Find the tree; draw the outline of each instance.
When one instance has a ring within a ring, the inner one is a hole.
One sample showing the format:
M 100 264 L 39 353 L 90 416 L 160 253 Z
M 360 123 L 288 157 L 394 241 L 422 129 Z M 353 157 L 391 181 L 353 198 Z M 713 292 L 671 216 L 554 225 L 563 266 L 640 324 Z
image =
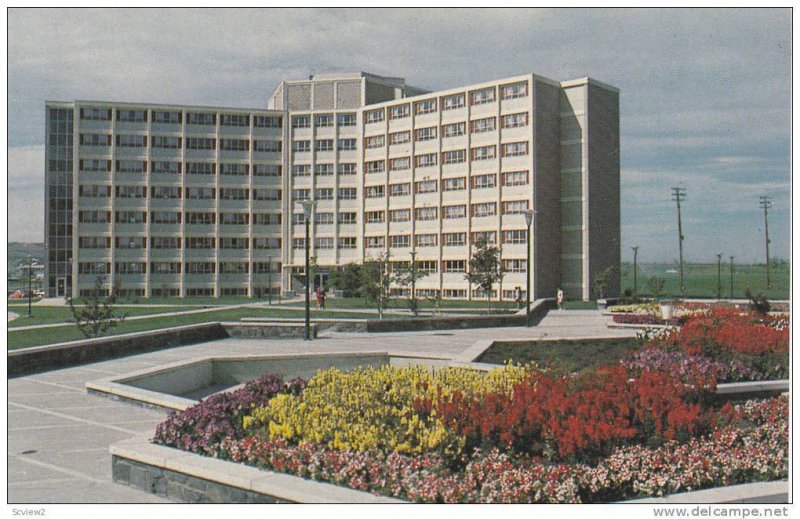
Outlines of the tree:
M 392 279 L 390 264 L 390 254 L 386 252 L 381 254 L 375 259 L 365 261 L 361 267 L 360 286 L 359 290 L 362 296 L 366 299 L 377 304 L 380 319 L 382 319 L 384 309 L 386 308 L 390 286 Z
M 666 283 L 666 279 L 653 276 L 647 282 L 647 286 L 649 291 L 652 295 L 657 301 L 659 300 L 664 288 Z
M 465 275 L 465 277 L 471 285 L 476 285 L 487 293 L 487 303 L 491 305 L 491 294 L 493 286 L 501 281 L 505 273 L 500 260 L 500 249 L 490 244 L 484 239 L 479 241 L 475 245 L 475 251 L 469 261 L 469 270 Z
M 414 288 L 417 281 L 428 275 L 428 271 L 422 271 L 413 263 L 409 262 L 409 266 L 400 269 L 393 275 L 393 281 L 399 286 L 408 289 L 409 295 L 407 302 L 409 310 L 416 316 L 419 312 L 418 300 Z
M 355 297 L 360 295 L 361 273 L 362 265 L 355 263 L 350 263 L 332 270 L 329 279 L 329 283 L 337 290 L 343 291 L 343 297 Z
M 114 284 L 108 296 L 101 295 L 105 281 L 105 276 L 97 276 L 92 294 L 85 302 L 84 306 L 76 307 L 70 297 L 68 301 L 69 307 L 78 328 L 87 338 L 97 337 L 111 328 L 116 326 L 126 318 L 127 314 L 116 314 L 115 304 L 117 299 L 118 285 Z
M 614 272 L 614 267 L 609 267 L 604 270 L 596 274 L 593 283 L 593 288 L 595 295 L 597 299 L 604 299 L 606 290 L 610 282 Z

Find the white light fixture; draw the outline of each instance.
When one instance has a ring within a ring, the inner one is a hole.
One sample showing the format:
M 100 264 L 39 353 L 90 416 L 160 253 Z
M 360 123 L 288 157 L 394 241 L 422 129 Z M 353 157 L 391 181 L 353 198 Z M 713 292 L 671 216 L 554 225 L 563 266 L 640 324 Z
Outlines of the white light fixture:
M 526 223 L 527 226 L 530 227 L 532 223 L 535 212 L 534 210 L 526 210 L 522 211 L 523 216 L 524 215 Z
M 296 202 L 302 207 L 304 214 L 306 220 L 310 220 L 311 215 L 315 206 L 316 206 L 316 200 L 307 199 Z

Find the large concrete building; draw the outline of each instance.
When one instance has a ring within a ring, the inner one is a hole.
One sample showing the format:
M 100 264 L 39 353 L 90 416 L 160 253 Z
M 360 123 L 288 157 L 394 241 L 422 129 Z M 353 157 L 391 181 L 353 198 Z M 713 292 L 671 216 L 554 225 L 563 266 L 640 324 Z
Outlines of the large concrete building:
M 516 286 L 525 291 L 527 246 L 532 254 L 531 292 L 534 297 L 552 297 L 560 286 L 569 298 L 589 299 L 594 278 L 609 267 L 614 271 L 607 293 L 619 291 L 620 231 L 619 90 L 589 78 L 560 82 L 529 74 L 436 92 L 411 87 L 402 79 L 360 73 L 320 75 L 281 83 L 268 100 L 266 110 L 92 101 L 46 102 L 46 291 L 49 297 L 88 295 L 101 274 L 107 290 L 116 285 L 123 296 L 261 296 L 268 291 L 300 291 L 304 269 L 304 219 L 298 201 L 309 198 L 317 201 L 311 229 L 315 284 L 324 284 L 332 268 L 390 253 L 392 262 L 409 262 L 414 251 L 417 269 L 429 273 L 417 283 L 418 297 L 482 298 L 486 296 L 463 277 L 476 242 L 486 240 L 499 245 L 506 274 L 493 296 L 512 300 Z M 531 243 L 527 244 L 524 211 L 534 209 Z

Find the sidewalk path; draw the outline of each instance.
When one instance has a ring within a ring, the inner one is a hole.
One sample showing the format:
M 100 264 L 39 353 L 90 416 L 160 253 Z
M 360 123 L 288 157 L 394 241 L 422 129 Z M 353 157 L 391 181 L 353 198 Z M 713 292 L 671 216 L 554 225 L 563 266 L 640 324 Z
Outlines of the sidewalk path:
M 627 330 L 610 330 L 606 325 L 607 318 L 596 311 L 551 311 L 536 328 L 504 328 L 382 334 L 327 333 L 310 343 L 299 340 L 257 340 L 227 339 L 169 349 L 32 375 L 8 380 L 7 431 L 8 503 L 166 503 L 165 499 L 113 483 L 111 477 L 110 444 L 142 432 L 153 432 L 157 424 L 166 418 L 166 412 L 139 407 L 86 393 L 85 382 L 199 356 L 279 353 L 365 351 L 386 350 L 456 356 L 479 340 L 547 337 L 633 336 L 635 332 Z

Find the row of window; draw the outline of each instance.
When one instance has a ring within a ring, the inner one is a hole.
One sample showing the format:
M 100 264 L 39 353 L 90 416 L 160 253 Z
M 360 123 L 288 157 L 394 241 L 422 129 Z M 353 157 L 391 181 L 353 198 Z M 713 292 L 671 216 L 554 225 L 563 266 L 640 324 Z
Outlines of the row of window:
M 318 164 L 315 164 L 313 171 L 315 176 L 333 176 L 335 171 L 340 175 L 355 175 L 357 171 L 357 165 L 354 163 L 339 163 L 337 167 L 330 163 L 322 163 Z M 311 176 L 312 169 L 311 165 L 305 164 L 292 165 L 292 177 L 306 177 Z
M 248 114 L 232 114 L 224 113 L 218 114 L 214 112 L 185 112 L 186 125 L 216 126 L 218 117 L 220 126 L 237 127 L 247 127 L 252 126 L 262 128 L 282 128 L 282 116 L 262 115 L 255 115 L 251 118 Z M 168 124 L 182 124 L 184 119 L 184 111 L 133 109 L 117 109 L 115 120 L 119 122 L 148 122 Z M 93 107 L 85 107 L 80 109 L 80 120 L 111 121 L 114 112 L 111 108 Z
M 461 93 L 444 96 L 437 98 L 423 100 L 413 103 L 413 110 L 415 115 L 423 115 L 437 112 L 437 103 L 441 105 L 442 111 L 456 109 L 464 107 L 468 98 L 470 106 L 480 105 L 495 102 L 497 98 L 497 87 L 492 86 L 471 91 L 466 94 Z M 386 108 L 381 108 L 364 112 L 364 122 L 368 124 L 383 121 L 387 116 L 391 120 L 406 118 L 411 115 L 412 104 L 406 103 Z M 499 95 L 501 100 L 506 100 L 528 96 L 528 82 L 518 82 L 499 86 Z
M 340 151 L 353 151 L 357 150 L 357 139 L 351 138 L 346 138 L 342 139 L 336 139 L 336 149 Z M 316 139 L 314 142 L 314 148 L 316 152 L 334 151 L 334 139 Z M 292 151 L 298 153 L 307 152 L 311 151 L 311 140 L 295 140 L 292 144 Z
M 185 171 L 186 175 L 217 175 L 217 164 L 213 162 L 195 162 L 155 161 L 116 160 L 114 170 L 118 173 L 145 173 L 149 171 L 154 174 L 180 174 Z M 252 164 L 252 170 L 249 164 L 229 163 L 219 163 L 219 173 L 223 175 L 236 175 L 249 176 L 252 171 L 252 176 L 275 177 L 280 177 L 282 173 L 282 166 L 275 164 Z M 78 162 L 81 172 L 112 172 L 112 161 L 96 159 L 83 159 Z
M 335 119 L 333 114 L 317 114 L 313 116 L 313 123 L 315 128 L 334 127 L 334 120 L 338 126 L 349 127 L 357 126 L 357 118 L 355 113 L 344 113 L 337 114 Z M 312 120 L 310 115 L 297 115 L 292 117 L 292 128 L 310 128 Z
M 251 264 L 243 262 L 187 262 L 183 264 L 179 262 L 150 262 L 150 274 L 181 274 L 183 269 L 188 274 L 214 274 L 218 271 L 222 274 L 249 274 L 251 269 Z M 114 273 L 119 274 L 147 274 L 148 268 L 147 262 L 128 261 L 128 262 L 114 262 Z M 79 262 L 79 274 L 110 274 L 111 264 L 99 262 Z M 252 271 L 255 275 L 273 272 L 281 272 L 281 262 L 252 262 Z
M 249 151 L 251 146 L 249 139 L 194 137 L 185 138 L 174 136 L 151 136 L 135 134 L 118 134 L 115 141 L 118 148 L 147 148 L 149 143 L 150 147 L 156 149 L 184 149 L 184 143 L 187 150 L 215 150 L 219 144 L 219 150 L 230 151 Z M 109 147 L 112 143 L 111 134 L 81 133 L 79 137 L 79 143 L 84 146 L 96 146 Z M 271 140 L 253 139 L 251 148 L 256 152 L 266 152 L 277 153 L 282 151 L 282 140 Z
M 399 171 L 411 169 L 411 157 L 399 157 L 386 160 L 373 160 L 365 163 L 365 170 L 366 174 L 385 172 L 387 165 L 389 171 Z M 509 157 L 528 156 L 528 141 L 501 144 L 501 157 Z M 470 156 L 472 161 L 490 160 L 497 158 L 497 145 L 492 145 L 474 147 L 470 149 Z M 441 152 L 441 161 L 442 165 L 466 163 L 467 150 L 462 149 Z M 439 154 L 435 153 L 414 155 L 414 166 L 418 168 L 436 166 Z

